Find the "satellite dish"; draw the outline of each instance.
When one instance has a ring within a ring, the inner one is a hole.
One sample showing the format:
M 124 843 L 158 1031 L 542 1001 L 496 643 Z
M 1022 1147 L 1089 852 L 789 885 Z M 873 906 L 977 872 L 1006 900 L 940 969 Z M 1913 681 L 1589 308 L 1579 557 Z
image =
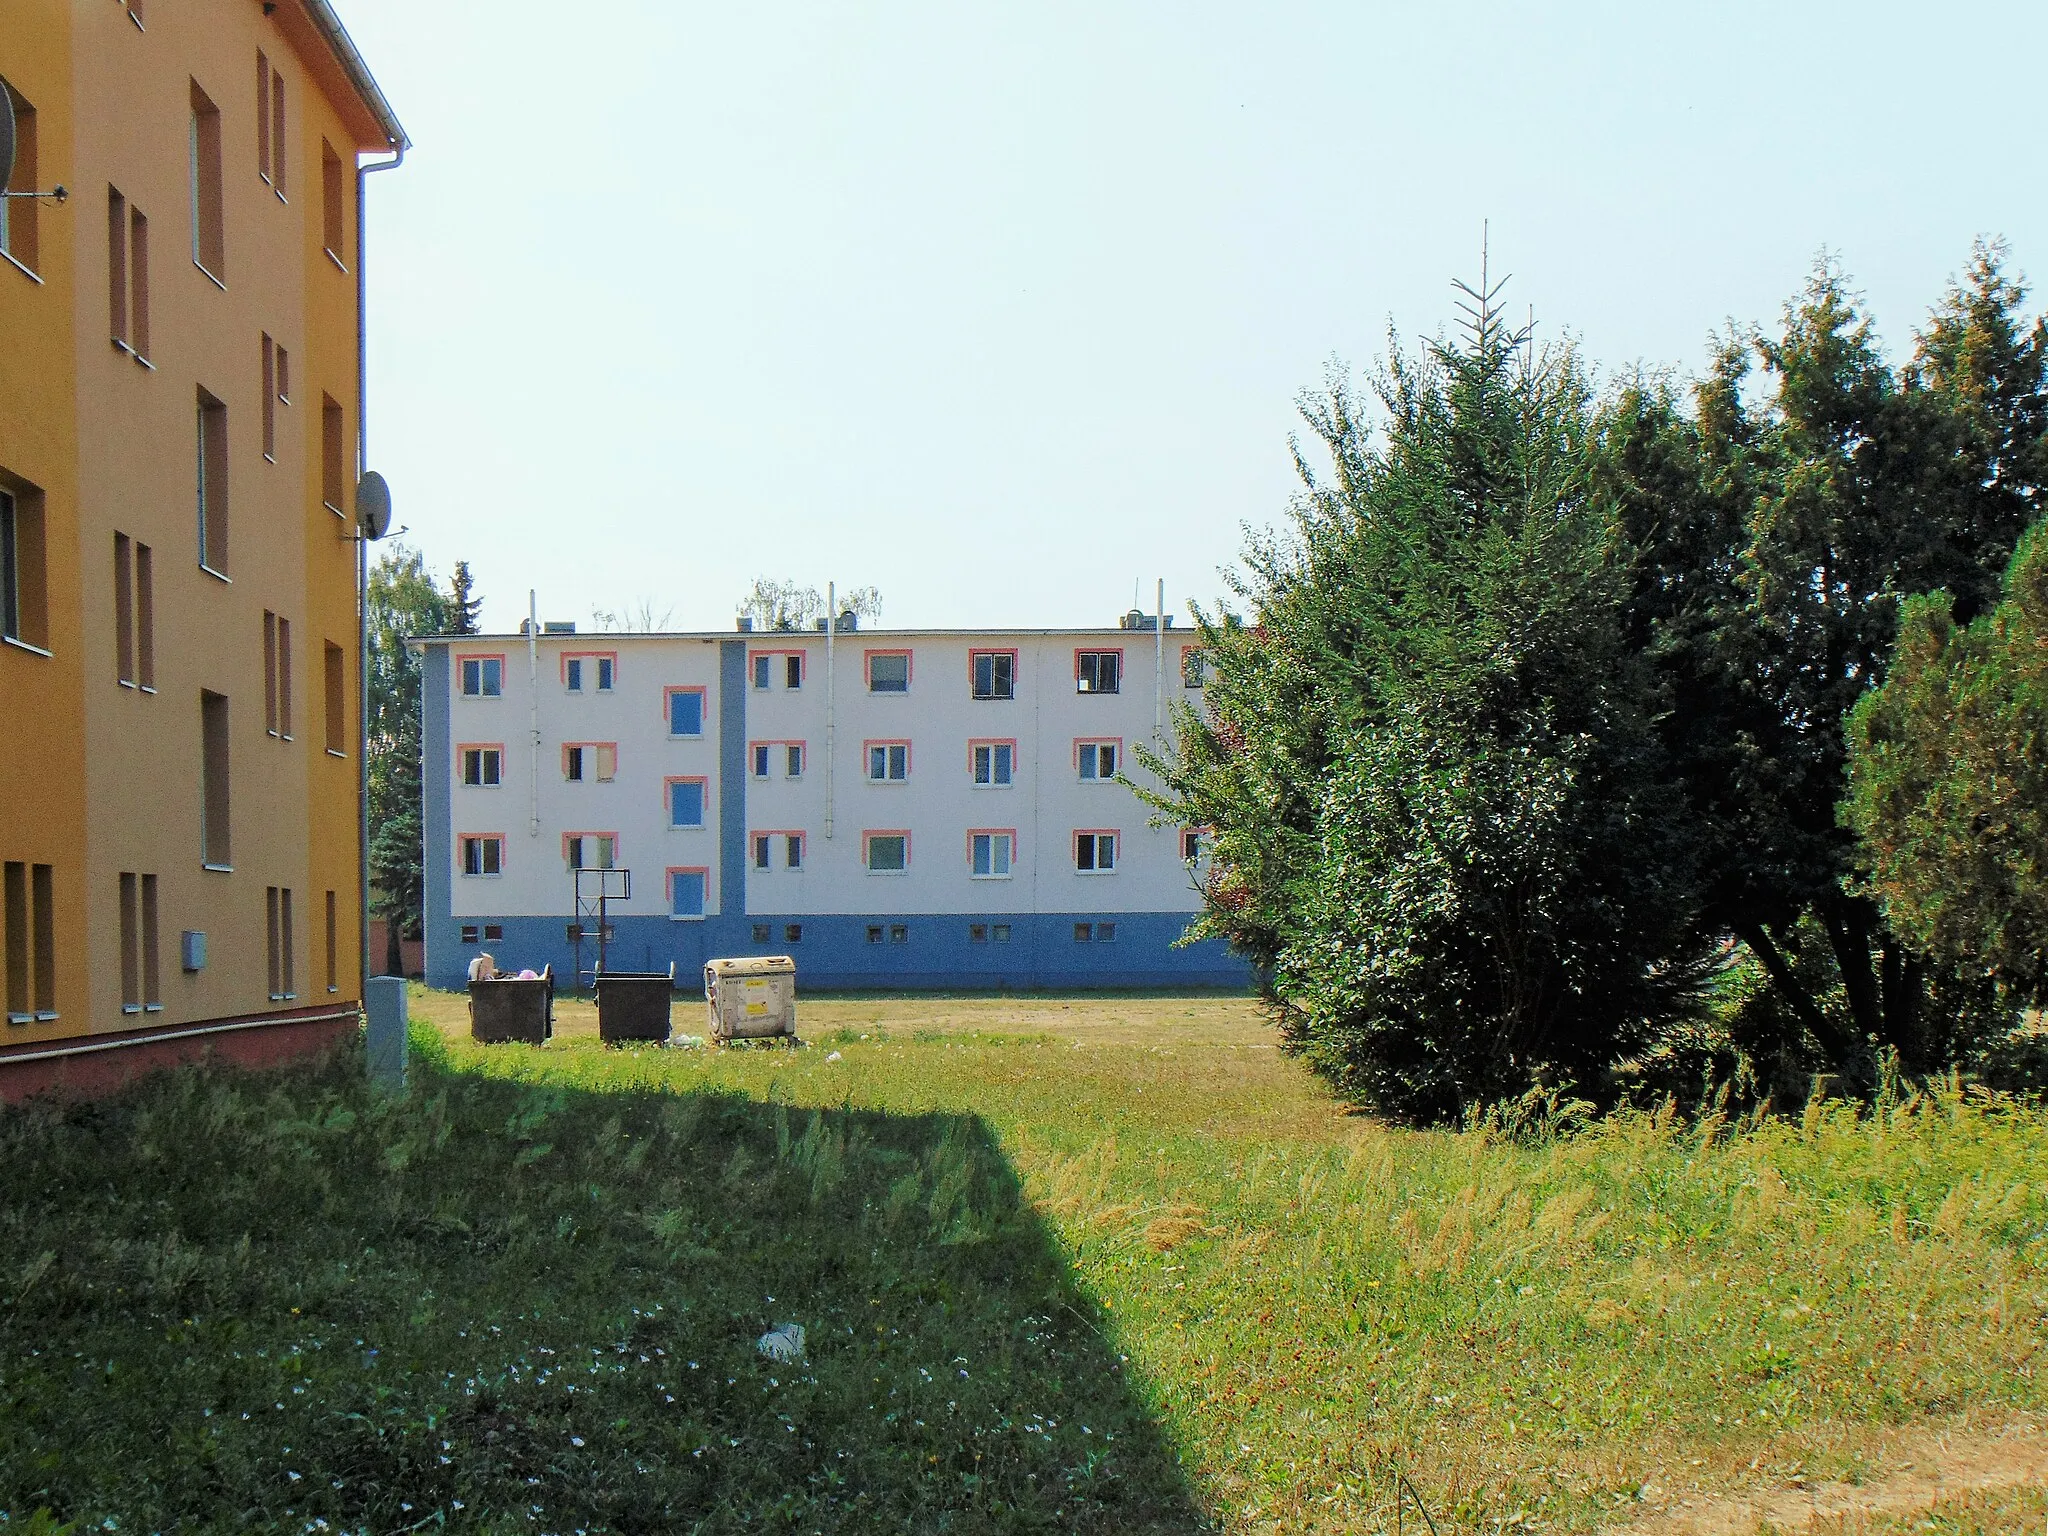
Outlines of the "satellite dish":
M 358 482 L 355 497 L 356 520 L 363 537 L 373 541 L 382 539 L 390 528 L 392 507 L 389 487 L 381 473 L 373 470 L 365 473 Z
M 13 104 L 4 82 L 0 80 L 0 193 L 4 193 L 11 183 L 16 151 L 16 128 Z

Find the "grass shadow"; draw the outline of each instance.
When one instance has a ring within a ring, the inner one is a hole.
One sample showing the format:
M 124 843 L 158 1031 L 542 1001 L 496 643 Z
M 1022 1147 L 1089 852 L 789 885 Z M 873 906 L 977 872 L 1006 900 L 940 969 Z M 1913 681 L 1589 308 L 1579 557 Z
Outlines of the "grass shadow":
M 417 1061 L 412 1092 L 386 1101 L 365 1091 L 357 1055 L 266 1078 L 185 1069 L 94 1105 L 28 1107 L 0 1117 L 0 1149 L 10 1189 L 0 1227 L 0 1510 L 137 1529 L 652 1531 L 1193 1531 L 1206 1524 L 1174 1454 L 1131 1389 L 1105 1323 L 977 1116 L 794 1109 L 723 1092 L 610 1092 L 528 1083 Z M 807 1328 L 808 1359 L 782 1365 L 758 1354 L 755 1338 L 785 1320 Z

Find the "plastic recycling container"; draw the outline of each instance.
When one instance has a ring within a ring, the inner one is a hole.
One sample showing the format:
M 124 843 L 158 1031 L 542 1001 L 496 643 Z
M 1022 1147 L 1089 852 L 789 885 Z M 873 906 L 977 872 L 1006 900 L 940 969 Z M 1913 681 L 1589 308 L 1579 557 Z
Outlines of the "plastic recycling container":
M 552 977 L 550 968 L 537 977 L 524 979 L 509 977 L 469 982 L 472 1037 L 479 1043 L 513 1043 L 542 1044 L 552 1036 Z
M 665 1044 L 670 1037 L 674 968 L 664 973 L 604 972 L 595 977 L 600 1040 L 607 1045 L 642 1043 Z
M 795 960 L 787 955 L 714 959 L 705 966 L 705 991 L 709 1012 L 709 1035 L 720 1045 L 735 1039 L 796 1039 Z

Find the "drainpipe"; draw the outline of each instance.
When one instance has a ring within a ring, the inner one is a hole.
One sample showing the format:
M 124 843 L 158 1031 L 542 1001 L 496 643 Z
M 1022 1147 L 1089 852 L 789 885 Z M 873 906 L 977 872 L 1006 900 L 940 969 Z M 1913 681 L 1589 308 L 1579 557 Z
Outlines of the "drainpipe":
M 541 747 L 541 734 L 538 716 L 537 638 L 540 626 L 537 615 L 537 590 L 530 589 L 530 614 L 527 629 L 529 660 L 530 743 L 529 800 L 529 837 L 539 837 L 541 826 L 538 810 L 538 778 Z
M 1163 699 L 1165 614 L 1164 605 L 1164 578 L 1158 580 L 1155 623 L 1155 703 L 1153 736 L 1155 749 L 1163 737 Z
M 823 828 L 825 839 L 832 840 L 834 832 L 835 720 L 835 645 L 837 622 L 836 583 L 828 582 L 827 623 L 827 700 L 825 734 L 825 773 L 826 789 Z
M 367 599 L 367 542 L 359 526 L 356 531 L 357 573 L 359 705 L 358 778 L 359 900 L 359 955 L 364 995 L 371 972 L 370 941 L 369 793 L 367 750 L 369 706 L 369 645 Z M 392 169 L 402 163 L 409 143 L 402 137 L 395 142 L 391 159 L 356 166 L 356 272 L 358 479 L 367 465 L 367 404 L 366 175 Z

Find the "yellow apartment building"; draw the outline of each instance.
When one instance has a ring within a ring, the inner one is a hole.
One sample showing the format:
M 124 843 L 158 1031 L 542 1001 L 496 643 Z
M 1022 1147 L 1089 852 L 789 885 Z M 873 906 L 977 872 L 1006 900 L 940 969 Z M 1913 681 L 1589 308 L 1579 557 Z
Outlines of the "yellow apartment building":
M 12 103 L 16 148 L 9 194 L 0 208 L 0 981 L 0 1098 L 57 1086 L 90 1091 L 152 1064 L 209 1050 L 246 1061 L 278 1060 L 352 1028 L 363 992 L 359 546 L 353 511 L 361 438 L 362 175 L 403 156 L 405 134 L 327 0 L 0 0 L 0 81 Z

